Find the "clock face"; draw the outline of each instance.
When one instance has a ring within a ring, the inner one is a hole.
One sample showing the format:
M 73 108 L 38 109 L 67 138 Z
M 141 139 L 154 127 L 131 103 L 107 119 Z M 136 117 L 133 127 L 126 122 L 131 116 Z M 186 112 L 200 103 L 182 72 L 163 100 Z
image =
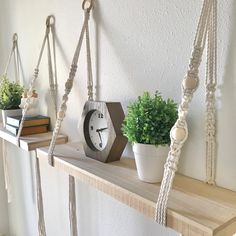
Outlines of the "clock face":
M 89 115 L 89 119 L 87 123 L 87 127 L 84 127 L 88 129 L 89 139 L 90 147 L 92 143 L 92 148 L 96 150 L 101 151 L 106 147 L 108 140 L 109 133 L 108 130 L 108 123 L 103 113 L 98 110 L 95 110 Z

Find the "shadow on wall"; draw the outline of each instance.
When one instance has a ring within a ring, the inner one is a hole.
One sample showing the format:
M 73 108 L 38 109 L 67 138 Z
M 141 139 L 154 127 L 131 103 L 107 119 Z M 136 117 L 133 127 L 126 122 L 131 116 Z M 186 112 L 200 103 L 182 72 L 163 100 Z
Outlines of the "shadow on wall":
M 109 1 L 100 2 L 96 0 L 96 6 L 93 14 L 95 22 L 96 46 L 97 94 L 99 100 L 101 93 L 106 94 L 98 90 L 102 89 L 107 89 L 103 85 L 105 81 L 108 87 L 116 90 L 114 94 L 120 92 L 118 86 L 112 82 L 112 79 L 106 78 L 106 73 L 104 69 L 113 68 L 109 71 L 114 80 L 117 74 L 124 74 L 123 78 L 116 78 L 123 87 L 121 93 L 125 94 L 128 93 L 123 99 L 124 101 L 142 94 L 144 89 L 153 92 L 157 89 L 161 90 L 164 96 L 179 98 L 181 89 L 177 90 L 175 86 L 176 83 L 181 83 L 186 67 L 192 44 L 193 30 L 195 30 L 195 23 L 198 16 L 198 11 L 193 11 L 190 7 L 182 8 L 178 5 L 179 1 L 169 4 L 161 1 L 152 1 L 144 7 L 142 1 L 138 2 L 133 1 L 127 2 L 116 2 L 115 4 Z M 185 21 L 185 17 L 191 17 L 190 24 L 183 24 Z M 98 78 L 101 74 L 98 72 L 103 72 L 103 78 Z M 101 61 L 107 57 L 111 59 L 107 61 Z M 175 25 L 183 25 L 180 29 Z M 192 21 L 194 25 L 194 29 L 192 29 Z
M 232 17 L 231 21 L 232 23 L 230 31 L 229 41 L 227 46 L 228 54 L 225 65 L 222 85 L 220 85 L 218 89 L 220 94 L 218 98 L 220 105 L 218 111 L 218 115 L 217 119 L 222 122 L 218 123 L 218 135 L 217 133 L 218 138 L 217 142 L 218 142 L 218 155 L 217 168 L 219 172 L 220 170 L 219 166 L 226 164 L 226 168 L 233 168 L 232 166 L 230 167 L 230 161 L 232 165 L 232 157 L 235 156 L 235 146 L 236 114 L 236 71 L 235 67 L 236 59 L 236 28 L 234 27 L 236 23 L 236 14 L 235 16 L 236 8 L 236 1 L 233 1 L 232 6 L 232 14 L 231 12 Z M 227 153 L 223 153 L 223 150 L 227 150 Z M 223 179 L 228 178 L 225 176 L 223 176 Z M 229 164 L 227 166 L 227 159 L 228 161 Z

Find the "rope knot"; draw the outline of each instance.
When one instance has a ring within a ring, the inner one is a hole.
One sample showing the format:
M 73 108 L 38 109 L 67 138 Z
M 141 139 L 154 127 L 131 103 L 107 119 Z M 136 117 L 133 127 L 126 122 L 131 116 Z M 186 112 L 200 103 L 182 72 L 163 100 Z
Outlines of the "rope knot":
M 76 64 L 72 64 L 71 66 L 70 75 L 69 73 L 69 78 L 73 78 L 75 76 L 77 69 L 77 65 Z
M 64 94 L 62 100 L 65 102 L 69 101 L 68 100 L 68 94 Z
M 55 21 L 55 17 L 53 15 L 49 15 L 46 20 L 46 27 L 48 28 L 52 26 L 53 24 L 54 26 Z
M 17 33 L 14 33 L 13 36 L 12 41 L 13 39 L 13 46 L 16 47 L 18 41 L 18 37 Z
M 195 46 L 193 52 L 192 51 L 192 56 L 190 60 L 190 68 L 193 69 L 198 70 L 199 65 L 200 65 L 202 54 L 202 48 L 200 47 Z
M 72 79 L 68 79 L 66 83 L 65 84 L 66 90 L 69 90 L 69 92 L 72 88 L 73 84 L 73 80 Z
M 165 169 L 168 169 L 173 171 L 177 171 L 177 166 L 176 162 L 172 161 L 168 161 L 170 162 L 166 162 L 164 166 Z
M 89 13 L 93 7 L 94 0 L 84 0 L 82 4 L 82 8 L 83 10 L 88 12 Z
M 187 78 L 189 79 L 193 79 L 197 81 L 198 81 L 199 77 L 198 76 L 198 70 L 192 69 L 188 71 L 187 74 Z
M 34 71 L 34 77 L 37 77 L 39 73 L 39 69 L 37 67 Z
M 215 85 L 216 87 L 215 83 L 208 83 L 210 84 L 206 84 L 208 85 L 206 86 L 208 91 L 215 92 L 216 90 Z

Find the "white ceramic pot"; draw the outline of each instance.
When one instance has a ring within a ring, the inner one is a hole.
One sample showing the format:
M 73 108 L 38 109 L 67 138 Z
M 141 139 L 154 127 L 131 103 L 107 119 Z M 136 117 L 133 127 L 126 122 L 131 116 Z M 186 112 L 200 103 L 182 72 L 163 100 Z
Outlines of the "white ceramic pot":
M 163 146 L 159 145 L 157 148 L 155 145 L 136 143 L 133 146 L 133 150 L 139 179 L 145 182 L 154 183 L 161 182 L 162 180 L 163 175 L 164 171 L 164 165 L 166 161 L 169 150 L 169 146 L 167 145 Z
M 2 117 L 3 127 L 7 126 L 6 125 L 6 120 L 7 116 L 18 116 L 22 115 L 22 109 L 14 109 L 12 110 L 2 110 Z

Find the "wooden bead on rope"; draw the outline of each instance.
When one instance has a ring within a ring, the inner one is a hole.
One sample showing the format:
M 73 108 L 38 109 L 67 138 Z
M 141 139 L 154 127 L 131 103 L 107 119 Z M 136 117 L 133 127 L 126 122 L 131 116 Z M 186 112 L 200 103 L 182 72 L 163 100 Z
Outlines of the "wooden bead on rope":
M 172 139 L 176 141 L 177 142 L 184 142 L 182 141 L 186 140 L 187 136 L 187 133 L 185 129 L 180 127 L 174 127 L 171 131 L 170 135 Z
M 66 89 L 71 90 L 73 85 L 73 81 L 72 80 L 68 80 L 65 85 Z
M 197 88 L 198 84 L 198 80 L 197 80 L 193 78 L 185 78 L 182 83 L 183 89 L 191 90 L 195 90 Z
M 59 111 L 58 113 L 58 117 L 59 119 L 63 119 L 65 116 L 65 112 L 63 111 Z

